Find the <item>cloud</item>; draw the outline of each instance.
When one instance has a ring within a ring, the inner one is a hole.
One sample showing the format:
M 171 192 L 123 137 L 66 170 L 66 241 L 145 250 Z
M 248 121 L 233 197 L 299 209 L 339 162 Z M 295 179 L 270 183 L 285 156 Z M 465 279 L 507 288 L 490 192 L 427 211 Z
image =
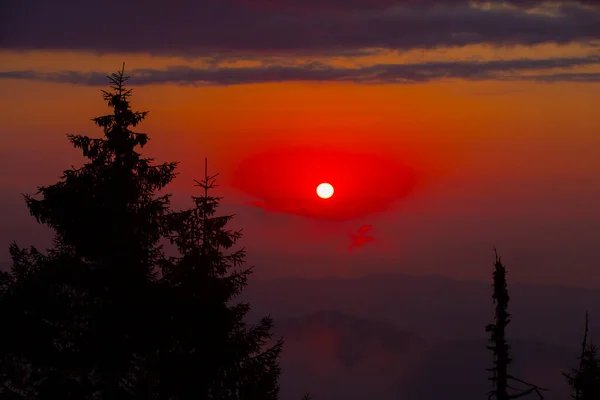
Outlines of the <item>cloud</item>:
M 196 85 L 231 85 L 276 82 L 308 81 L 319 82 L 347 82 L 369 84 L 410 83 L 422 83 L 442 79 L 488 80 L 492 79 L 505 80 L 511 79 L 554 82 L 561 81 L 582 81 L 591 82 L 598 81 L 598 73 L 572 73 L 561 71 L 552 75 L 519 75 L 524 72 L 533 71 L 563 69 L 600 64 L 600 56 L 536 59 L 522 59 L 479 61 L 453 61 L 395 64 L 379 64 L 358 68 L 347 68 L 335 67 L 321 63 L 309 63 L 295 66 L 281 65 L 268 65 L 255 67 L 205 68 L 195 68 L 186 66 L 172 67 L 163 70 L 153 69 L 134 69 L 131 73 L 133 79 L 132 83 L 138 86 L 157 84 Z M 106 73 L 94 72 L 61 71 L 56 72 L 16 71 L 0 71 L 0 79 L 21 79 L 94 86 L 106 86 Z
M 362 247 L 370 243 L 375 241 L 375 238 L 369 234 L 373 228 L 371 224 L 365 224 L 358 228 L 357 233 L 350 233 L 351 244 L 348 247 L 348 252 L 351 253 L 354 249 Z
M 401 11 L 432 15 L 441 9 L 450 12 L 456 12 L 461 9 L 474 9 L 489 12 L 505 11 L 510 10 L 516 15 L 542 11 L 550 12 L 570 9 L 596 13 L 600 12 L 600 0 L 233 0 L 240 5 L 271 12 L 288 12 L 301 13 L 306 17 L 312 13 L 328 13 L 332 16 L 354 13 L 361 13 L 365 15 L 369 13 L 397 12 Z M 510 23 L 510 19 L 504 22 Z M 553 42 L 550 37 L 549 42 Z
M 385 49 L 402 50 L 462 46 L 473 44 L 505 45 L 586 42 L 600 39 L 600 8 L 597 0 L 563 2 L 553 7 L 539 0 L 511 0 L 510 4 L 519 6 L 500 6 L 496 0 L 493 7 L 477 6 L 462 0 L 323 0 L 266 0 L 255 2 L 248 0 L 183 0 L 169 3 L 159 0 L 120 2 L 113 0 L 98 2 L 67 0 L 51 2 L 44 0 L 5 0 L 0 15 L 0 49 L 29 50 L 36 49 L 90 51 L 104 53 L 132 52 L 195 57 L 237 53 L 268 54 L 334 54 L 351 52 L 363 49 Z M 545 12 L 532 12 L 531 6 L 545 6 Z
M 550 3 L 556 3 L 560 1 L 538 0 L 429 0 L 236 0 L 240 4 L 261 7 L 308 9 L 312 9 L 317 8 L 321 10 L 378 10 L 401 6 L 409 6 L 414 7 L 427 8 L 438 5 L 451 6 L 465 6 L 470 4 L 485 5 L 493 4 L 498 5 L 508 5 L 524 9 L 530 9 Z M 594 7 L 600 4 L 600 0 L 572 0 L 561 2 L 565 4 L 585 5 Z
M 522 77 L 524 79 L 541 82 L 567 82 L 596 83 L 600 82 L 600 73 L 561 73 L 557 74 L 537 75 Z

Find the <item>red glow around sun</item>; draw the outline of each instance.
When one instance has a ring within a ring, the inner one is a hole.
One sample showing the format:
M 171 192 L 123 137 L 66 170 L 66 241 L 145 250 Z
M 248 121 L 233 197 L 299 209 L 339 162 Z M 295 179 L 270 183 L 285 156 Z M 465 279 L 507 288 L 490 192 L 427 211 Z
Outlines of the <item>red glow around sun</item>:
M 269 211 L 330 219 L 353 219 L 387 209 L 394 201 L 406 197 L 412 190 L 416 182 L 415 172 L 410 168 L 397 161 L 375 154 L 362 154 L 337 150 L 314 148 L 294 148 L 260 153 L 244 159 L 233 172 L 231 183 L 234 187 L 255 199 L 251 204 Z M 315 195 L 315 188 L 324 183 L 323 178 L 335 189 L 335 194 L 329 197 L 326 201 Z

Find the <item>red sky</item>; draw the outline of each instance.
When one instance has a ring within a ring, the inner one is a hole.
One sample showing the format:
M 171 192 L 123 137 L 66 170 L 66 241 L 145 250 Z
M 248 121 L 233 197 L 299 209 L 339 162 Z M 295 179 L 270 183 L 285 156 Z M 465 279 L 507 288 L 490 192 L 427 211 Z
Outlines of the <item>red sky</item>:
M 598 286 L 596 252 L 600 228 L 600 149 L 599 79 L 600 10 L 572 3 L 560 7 L 532 1 L 533 9 L 495 2 L 487 6 L 439 0 L 415 7 L 408 1 L 301 2 L 288 0 L 269 4 L 198 1 L 163 11 L 151 1 L 143 14 L 135 17 L 128 37 L 101 37 L 90 27 L 105 11 L 63 0 L 65 7 L 48 8 L 44 2 L 34 2 L 27 11 L 11 0 L 3 17 L 0 46 L 0 195 L 0 246 L 6 248 L 14 238 L 22 245 L 43 243 L 47 238 L 28 216 L 19 194 L 55 181 L 61 170 L 82 161 L 66 141 L 65 133 L 101 134 L 89 119 L 107 111 L 100 94 L 105 75 L 118 69 L 124 60 L 132 74 L 133 106 L 151 112 L 141 129 L 152 137 L 146 152 L 160 161 L 181 160 L 180 175 L 172 187 L 179 205 L 192 193 L 192 179 L 201 177 L 204 157 L 208 157 L 210 170 L 222 173 L 223 210 L 237 213 L 236 224 L 245 229 L 245 244 L 261 275 L 342 275 L 389 271 L 487 279 L 495 244 L 512 267 L 513 280 Z M 337 178 L 336 194 L 325 208 L 312 194 L 322 171 L 322 181 Z M 348 253 L 348 248 L 362 227 L 371 225 L 367 235 L 376 239 Z M 412 187 L 395 172 L 411 169 L 417 179 Z M 297 209 L 309 207 L 313 217 L 298 215 Z M 218 15 L 223 24 L 210 23 Z M 262 182 L 256 174 L 268 174 Z

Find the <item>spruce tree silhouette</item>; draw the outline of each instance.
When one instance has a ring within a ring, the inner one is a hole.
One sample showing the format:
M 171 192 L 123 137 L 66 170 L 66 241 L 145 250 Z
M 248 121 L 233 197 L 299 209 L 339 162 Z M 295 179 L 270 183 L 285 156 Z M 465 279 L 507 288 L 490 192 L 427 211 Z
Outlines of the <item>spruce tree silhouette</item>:
M 174 178 L 176 163 L 152 164 L 152 159 L 142 157 L 138 150 L 148 142 L 147 135 L 131 131 L 148 113 L 131 111 L 124 68 L 110 76 L 111 90 L 102 93 L 113 114 L 92 119 L 104 132 L 104 137 L 97 139 L 69 134 L 69 140 L 88 160 L 82 167 L 66 170 L 57 184 L 39 188 L 37 196 L 25 196 L 28 208 L 37 221 L 55 230 L 54 246 L 44 254 L 34 248 L 24 249 L 11 244 L 12 271 L 0 274 L 0 313 L 3 323 L 0 333 L 0 399 L 111 399 L 165 399 L 274 400 L 278 398 L 279 356 L 283 341 L 271 341 L 272 319 L 266 316 L 255 325 L 246 325 L 247 303 L 232 304 L 246 284 L 252 268 L 243 268 L 245 250 L 231 251 L 242 232 L 228 230 L 227 225 L 233 216 L 214 216 L 221 198 L 210 195 L 216 175 L 196 183 L 205 190 L 202 196 L 193 198 L 195 206 L 189 210 L 174 212 L 169 209 L 169 195 L 157 195 Z M 175 257 L 165 257 L 160 239 L 171 239 L 179 254 Z
M 228 230 L 227 225 L 234 216 L 230 215 L 219 216 L 215 215 L 221 199 L 211 194 L 218 174 L 208 177 L 206 161 L 204 180 L 195 183 L 203 190 L 202 196 L 192 197 L 195 207 L 170 214 L 171 239 L 179 251 L 179 255 L 171 258 L 163 265 L 163 284 L 169 288 L 168 306 L 162 308 L 166 313 L 165 324 L 175 339 L 157 360 L 160 371 L 159 393 L 161 398 L 240 400 L 273 400 L 278 398 L 279 389 L 278 382 L 280 371 L 278 359 L 282 346 L 282 339 L 270 343 L 273 320 L 269 317 L 262 318 L 255 326 L 248 326 L 244 319 L 250 308 L 248 303 L 232 303 L 246 285 L 253 268 L 244 268 L 245 249 L 233 249 L 241 235 L 241 231 Z
M 26 195 L 26 202 L 32 216 L 55 231 L 54 247 L 44 256 L 35 249 L 24 250 L 12 245 L 13 269 L 10 275 L 4 277 L 5 285 L 2 297 L 2 312 L 12 308 L 8 324 L 11 332 L 5 335 L 6 344 L 2 349 L 2 376 L 6 382 L 4 393 L 22 394 L 27 398 L 90 398 L 121 399 L 135 395 L 135 370 L 141 356 L 152 352 L 148 332 L 152 325 L 151 292 L 158 262 L 162 257 L 159 241 L 163 232 L 163 219 L 168 210 L 169 197 L 155 194 L 173 180 L 176 163 L 152 165 L 152 159 L 144 158 L 136 151 L 148 142 L 147 135 L 130 131 L 146 117 L 147 112 L 131 111 L 129 100 L 132 91 L 125 88 L 124 64 L 122 70 L 108 77 L 111 83 L 110 91 L 103 91 L 104 98 L 113 113 L 92 120 L 104 130 L 104 137 L 96 139 L 79 135 L 68 135 L 69 140 L 88 160 L 82 167 L 66 170 L 57 184 L 39 188 L 37 197 Z
M 584 333 L 579 360 L 579 365 L 577 369 L 572 369 L 570 373 L 562 373 L 573 392 L 572 397 L 576 400 L 583 400 L 600 399 L 600 358 L 598 357 L 597 348 L 594 344 L 588 342 L 588 321 L 589 317 L 586 311 Z
M 493 301 L 496 305 L 495 310 L 495 323 L 486 326 L 486 331 L 491 334 L 490 340 L 492 344 L 486 348 L 492 351 L 494 358 L 494 367 L 486 369 L 494 374 L 490 379 L 494 389 L 488 393 L 488 399 L 494 398 L 498 400 L 506 400 L 518 398 L 532 393 L 536 393 L 540 399 L 544 399 L 540 391 L 548 390 L 524 381 L 513 376 L 508 373 L 508 367 L 511 361 L 510 354 L 510 347 L 506 340 L 506 328 L 510 322 L 510 315 L 508 311 L 509 298 L 506 276 L 506 269 L 496 251 L 495 269 L 493 275 Z M 524 388 L 516 388 L 512 386 L 513 382 L 526 386 Z M 509 395 L 509 388 L 516 392 Z

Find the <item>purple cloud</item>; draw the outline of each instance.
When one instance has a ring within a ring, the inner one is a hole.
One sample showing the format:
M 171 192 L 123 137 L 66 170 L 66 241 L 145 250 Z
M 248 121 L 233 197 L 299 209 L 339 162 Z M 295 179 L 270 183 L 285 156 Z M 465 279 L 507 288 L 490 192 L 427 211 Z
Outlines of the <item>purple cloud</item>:
M 405 6 L 427 8 L 438 5 L 451 6 L 465 6 L 473 3 L 478 4 L 504 4 L 524 9 L 529 9 L 543 5 L 552 2 L 548 0 L 445 0 L 236 0 L 240 4 L 261 7 L 269 7 L 303 9 L 336 10 L 375 10 L 386 9 L 394 7 Z M 573 4 L 591 6 L 599 6 L 600 0 L 572 0 L 561 2 L 565 4 Z
M 0 48 L 16 50 L 46 49 L 53 50 L 81 50 L 107 53 L 128 52 L 189 56 L 242 53 L 266 55 L 273 54 L 336 54 L 376 48 L 401 50 L 461 46 L 472 44 L 504 45 L 585 42 L 600 39 L 600 9 L 598 0 L 584 0 L 563 2 L 555 9 L 556 15 L 528 12 L 529 7 L 545 3 L 537 0 L 512 0 L 508 2 L 519 7 L 476 7 L 463 0 L 241 0 L 187 0 L 167 2 L 160 0 L 118 2 L 114 0 L 97 1 L 59 0 L 52 2 L 44 0 L 4 0 L 0 15 Z
M 595 82 L 600 81 L 598 73 L 571 73 L 561 71 L 552 75 L 520 75 L 527 71 L 553 70 L 600 64 L 600 56 L 584 57 L 536 59 L 522 59 L 483 61 L 464 61 L 432 62 L 405 64 L 380 64 L 359 68 L 339 68 L 319 63 L 312 63 L 295 66 L 269 65 L 258 67 L 236 68 L 213 68 L 171 67 L 164 70 L 150 69 L 134 69 L 130 74 L 137 86 L 157 84 L 199 85 L 227 85 L 295 81 L 336 82 L 349 82 L 366 84 L 405 83 L 422 83 L 442 79 L 486 80 L 491 79 L 503 80 L 564 81 L 578 81 Z M 63 71 L 45 73 L 31 71 L 0 71 L 0 79 L 22 79 L 93 86 L 105 86 L 107 73 L 91 72 Z

